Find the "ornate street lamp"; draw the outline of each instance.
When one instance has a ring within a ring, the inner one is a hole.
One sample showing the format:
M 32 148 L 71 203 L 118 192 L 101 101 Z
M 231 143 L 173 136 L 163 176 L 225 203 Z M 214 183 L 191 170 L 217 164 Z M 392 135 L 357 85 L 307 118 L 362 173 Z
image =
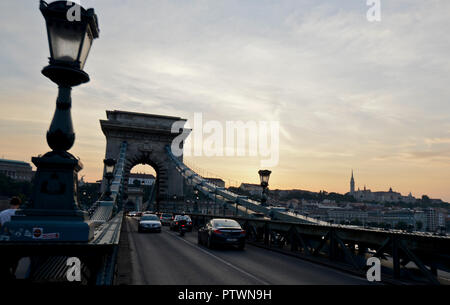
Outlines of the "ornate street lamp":
M 114 170 L 116 162 L 114 159 L 108 158 L 109 159 L 104 159 L 105 170 L 105 174 L 104 176 L 107 181 L 107 188 L 105 192 L 105 198 L 102 200 L 108 201 L 112 201 L 113 199 L 111 196 L 111 184 L 112 180 L 114 177 Z
M 59 90 L 56 105 L 56 109 L 46 137 L 48 145 L 53 150 L 40 157 L 33 157 L 32 161 L 37 168 L 30 204 L 18 213 L 18 217 L 13 217 L 9 229 L 13 240 L 87 241 L 93 238 L 93 225 L 88 221 L 88 214 L 80 209 L 77 197 L 77 174 L 82 168 L 82 163 L 67 151 L 73 146 L 75 138 L 71 116 L 71 88 L 89 81 L 89 76 L 83 69 L 92 44 L 93 40 L 99 36 L 98 21 L 93 9 L 85 9 L 74 2 L 66 1 L 57 1 L 49 4 L 44 1 L 40 1 L 40 9 L 46 22 L 50 52 L 49 65 L 42 70 L 42 74 L 58 85 Z
M 270 177 L 271 171 L 269 170 L 259 170 L 258 175 L 259 173 L 260 179 L 260 184 L 263 189 L 261 199 L 261 205 L 264 206 L 266 205 L 268 194 L 267 196 L 267 192 L 268 182 Z
M 198 199 L 199 201 L 198 191 L 196 188 L 194 191 L 195 196 L 194 194 L 194 212 L 196 212 L 197 214 L 198 210 Z

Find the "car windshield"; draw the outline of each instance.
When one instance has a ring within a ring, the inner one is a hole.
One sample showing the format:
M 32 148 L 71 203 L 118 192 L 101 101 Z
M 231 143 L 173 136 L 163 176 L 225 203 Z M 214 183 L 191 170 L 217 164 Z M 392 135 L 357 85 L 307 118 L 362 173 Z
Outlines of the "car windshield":
M 239 223 L 233 220 L 214 220 L 213 225 L 215 227 L 240 227 Z
M 142 217 L 141 220 L 158 220 L 158 217 L 155 215 L 146 215 Z
M 177 215 L 179 216 L 176 216 L 176 220 L 182 220 L 191 221 L 190 217 L 185 215 L 186 216 L 181 215 Z

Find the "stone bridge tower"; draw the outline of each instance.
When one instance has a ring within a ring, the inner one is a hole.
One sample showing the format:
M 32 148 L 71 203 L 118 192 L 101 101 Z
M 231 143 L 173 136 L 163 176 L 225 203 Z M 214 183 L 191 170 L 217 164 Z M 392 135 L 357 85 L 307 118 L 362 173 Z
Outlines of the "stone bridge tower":
M 115 111 L 106 111 L 107 116 L 107 120 L 100 120 L 101 127 L 107 141 L 105 158 L 112 158 L 117 160 L 122 142 L 126 141 L 128 145 L 124 172 L 125 192 L 127 191 L 127 184 L 131 169 L 138 164 L 144 164 L 152 166 L 156 172 L 156 183 L 157 191 L 156 198 L 157 204 L 170 200 L 174 195 L 178 198 L 183 198 L 183 179 L 176 169 L 174 165 L 170 160 L 165 150 L 166 145 L 171 145 L 174 138 L 178 136 L 184 130 L 179 130 L 179 133 L 172 133 L 172 127 L 173 123 L 181 121 L 183 127 L 186 120 L 179 117 L 175 117 L 113 110 Z M 184 129 L 185 133 L 191 131 Z M 178 158 L 182 161 L 182 156 Z

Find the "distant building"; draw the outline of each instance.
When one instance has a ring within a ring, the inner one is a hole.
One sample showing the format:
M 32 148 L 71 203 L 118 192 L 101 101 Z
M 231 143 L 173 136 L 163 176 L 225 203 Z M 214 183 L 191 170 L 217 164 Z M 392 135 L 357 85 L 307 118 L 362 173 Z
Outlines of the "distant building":
M 425 212 L 425 217 L 426 221 L 425 224 L 425 228 L 427 231 L 434 232 L 438 230 L 441 227 L 445 226 L 445 214 L 433 208 L 427 208 L 423 211 Z
M 355 183 L 353 174 L 353 170 L 350 181 L 350 192 L 349 194 L 353 196 L 356 200 L 363 201 L 385 202 L 389 202 L 393 203 L 402 202 L 413 203 L 418 199 L 414 198 L 410 192 L 408 196 L 402 196 L 401 193 L 393 191 L 390 187 L 388 191 L 381 191 L 373 192 L 365 186 L 363 190 L 357 189 L 359 190 L 355 191 Z
M 329 221 L 331 220 L 335 223 L 339 224 L 345 222 L 350 222 L 354 220 L 358 220 L 364 224 L 367 223 L 368 216 L 368 212 L 354 209 L 340 209 L 336 208 L 334 209 L 329 209 L 327 212 Z
M 217 178 L 203 178 L 208 182 L 209 182 L 214 185 L 218 187 L 225 187 L 225 181 L 221 180 L 223 179 Z
M 138 181 L 142 185 L 150 186 L 154 184 L 155 180 L 155 176 L 151 174 L 132 173 L 131 173 L 129 177 L 128 185 L 133 185 L 135 181 Z
M 144 191 L 142 187 L 130 187 L 129 185 L 127 194 L 128 196 L 128 204 L 133 204 L 136 211 L 142 211 L 144 202 L 143 203 Z
M 257 184 L 254 184 L 242 183 L 239 188 L 239 190 L 246 192 L 248 192 L 252 195 L 256 195 L 261 194 L 262 190 L 262 189 L 261 185 Z
M 385 211 L 383 217 L 383 222 L 391 225 L 391 227 L 395 227 L 397 224 L 401 222 L 413 227 L 416 225 L 416 221 L 414 217 L 414 212 L 406 209 L 400 209 L 402 210 Z
M 12 160 L 0 159 L 0 173 L 1 173 L 15 180 L 22 181 L 31 181 L 33 177 L 33 173 L 32 168 L 30 164 L 25 162 Z

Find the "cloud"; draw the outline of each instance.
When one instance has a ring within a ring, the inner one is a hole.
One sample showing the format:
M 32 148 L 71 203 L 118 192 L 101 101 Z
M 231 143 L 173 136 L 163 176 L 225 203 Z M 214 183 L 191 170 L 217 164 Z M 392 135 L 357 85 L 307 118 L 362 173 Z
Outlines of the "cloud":
M 90 83 L 74 89 L 73 114 L 78 144 L 76 152 L 93 160 L 100 159 L 103 152 L 101 146 L 105 141 L 97 120 L 104 117 L 106 108 L 182 116 L 192 119 L 194 112 L 202 111 L 205 118 L 213 120 L 276 120 L 280 122 L 281 139 L 280 166 L 298 172 L 307 161 L 312 170 L 326 168 L 331 172 L 353 167 L 372 166 L 372 170 L 389 169 L 392 159 L 414 163 L 418 160 L 436 160 L 446 162 L 448 135 L 442 133 L 450 131 L 450 62 L 447 57 L 450 44 L 448 13 L 450 2 L 409 0 L 383 1 L 381 23 L 371 23 L 366 20 L 367 6 L 363 0 L 334 2 L 313 0 L 187 1 L 110 0 L 84 2 L 87 7 L 94 6 L 99 16 L 101 38 L 95 41 L 86 66 L 91 78 Z M 48 51 L 43 20 L 35 1 L 4 0 L 0 5 L 0 36 L 5 43 L 0 51 L 0 106 L 12 112 L 18 119 L 22 112 L 27 119 L 33 114 L 33 120 L 49 122 L 54 108 L 55 87 L 38 73 L 46 63 Z M 15 129 L 21 122 L 11 122 L 3 111 L 0 121 Z M 100 165 L 93 163 L 90 176 L 101 175 Z M 342 188 L 346 188 L 347 169 L 343 173 Z M 429 164 L 440 172 L 439 164 Z M 233 168 L 233 160 L 228 160 L 228 167 Z M 248 164 L 245 171 L 253 171 Z M 0 143 L 6 142 L 2 135 Z M 13 9 L 17 14 L 8 14 Z

